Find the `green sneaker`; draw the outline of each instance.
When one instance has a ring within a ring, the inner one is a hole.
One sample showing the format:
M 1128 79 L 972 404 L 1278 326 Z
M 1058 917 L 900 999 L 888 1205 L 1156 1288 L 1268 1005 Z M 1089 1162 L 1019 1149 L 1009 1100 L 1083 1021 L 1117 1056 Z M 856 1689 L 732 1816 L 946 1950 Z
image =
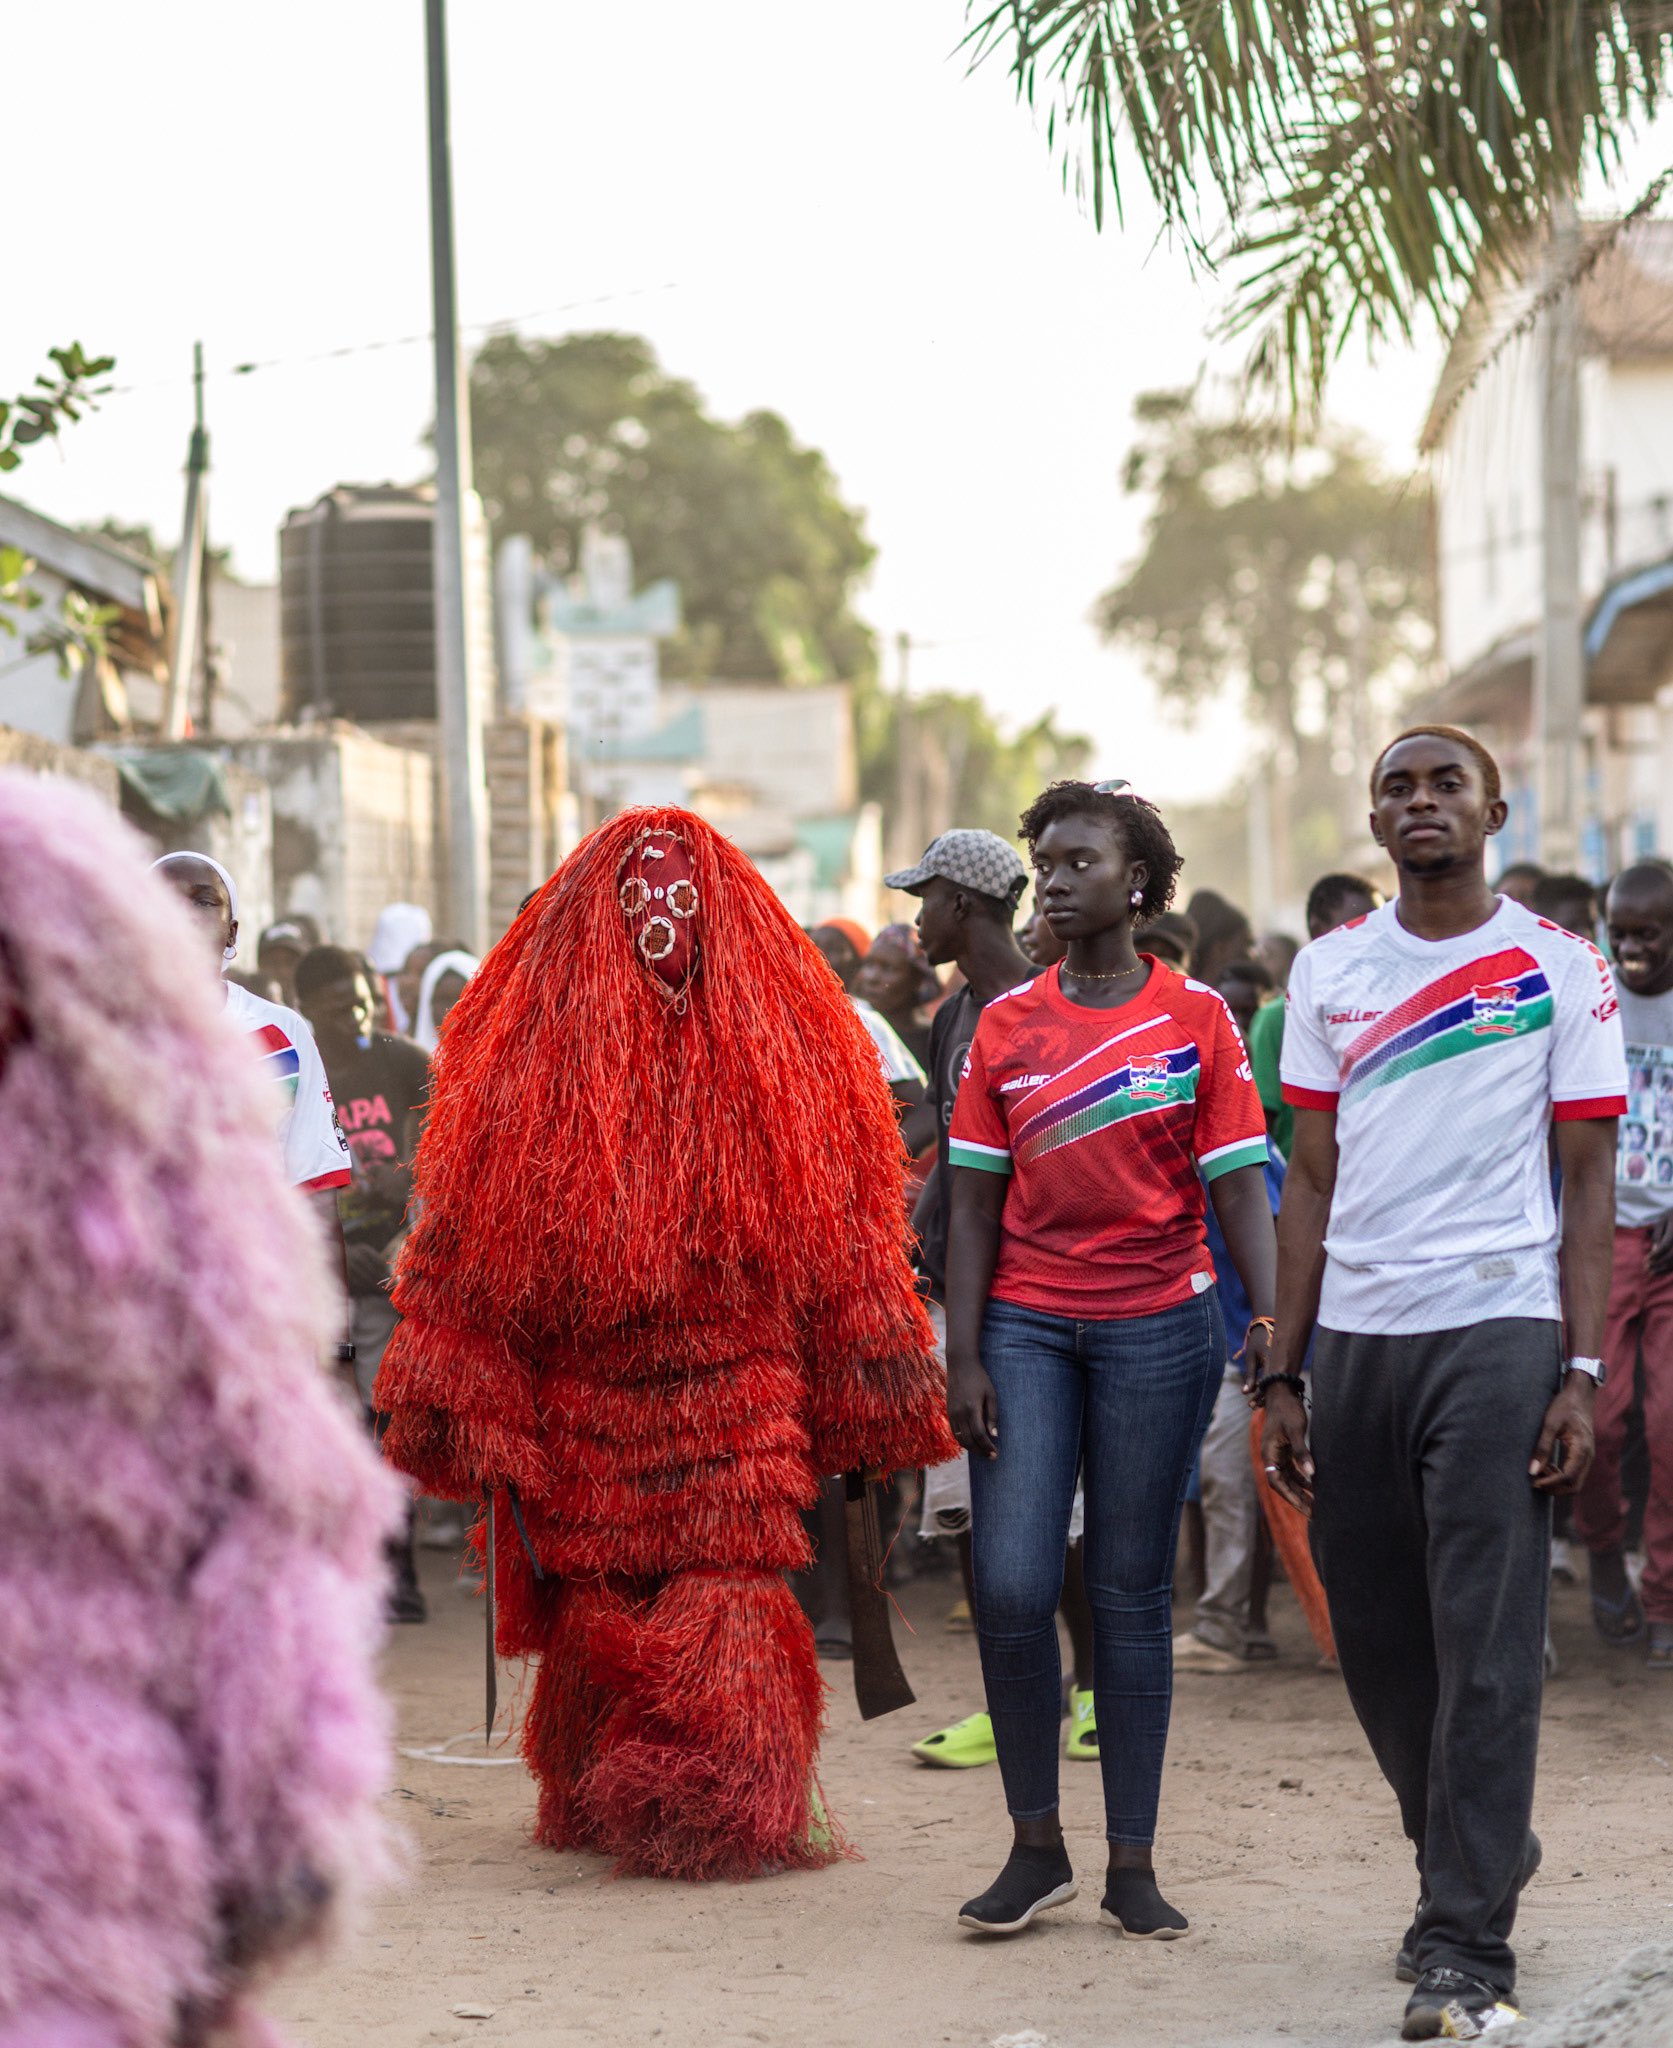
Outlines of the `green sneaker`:
M 1069 1707 L 1069 1732 L 1065 1747 L 1065 1755 L 1069 1760 L 1098 1761 L 1100 1754 L 1092 1691 L 1071 1688 Z
M 977 1712 L 946 1728 L 930 1735 L 912 1745 L 911 1753 L 925 1763 L 937 1767 L 963 1769 L 984 1766 L 998 1761 L 990 1716 L 985 1712 Z

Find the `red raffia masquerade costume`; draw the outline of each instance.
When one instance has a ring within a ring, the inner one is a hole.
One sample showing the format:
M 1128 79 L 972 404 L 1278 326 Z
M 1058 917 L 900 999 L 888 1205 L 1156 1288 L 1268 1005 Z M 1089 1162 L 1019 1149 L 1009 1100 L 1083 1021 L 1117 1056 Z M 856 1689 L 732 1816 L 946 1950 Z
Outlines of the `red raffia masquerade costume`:
M 496 1521 L 500 1653 L 542 1658 L 523 1733 L 524 1756 L 540 1782 L 537 1840 L 609 1854 L 630 1872 L 709 1879 L 824 1864 L 843 1852 L 813 1783 L 824 1694 L 810 1629 L 782 1575 L 811 1561 L 801 1516 L 825 1474 L 936 1463 L 954 1455 L 929 1326 L 914 1289 L 903 1242 L 900 1137 L 874 1050 L 836 979 L 742 854 L 695 815 L 664 808 L 624 812 L 585 840 L 491 953 L 448 1019 L 416 1172 L 422 1213 L 403 1254 L 394 1298 L 403 1318 L 383 1362 L 375 1398 L 392 1415 L 385 1450 L 427 1489 L 457 1499 L 514 1486 L 541 1578 L 502 1510 Z

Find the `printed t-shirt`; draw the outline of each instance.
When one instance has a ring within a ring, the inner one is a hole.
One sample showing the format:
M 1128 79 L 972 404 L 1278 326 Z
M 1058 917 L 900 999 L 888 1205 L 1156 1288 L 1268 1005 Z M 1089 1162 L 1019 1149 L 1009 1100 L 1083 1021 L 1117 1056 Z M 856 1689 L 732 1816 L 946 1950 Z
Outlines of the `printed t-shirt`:
M 962 985 L 935 1010 L 930 1029 L 928 1089 L 935 1109 L 937 1158 L 931 1197 L 924 1214 L 920 1242 L 920 1262 L 929 1280 L 932 1299 L 944 1303 L 949 1214 L 949 1133 L 960 1081 L 982 1007 L 967 984 Z
M 346 1188 L 352 1179 L 349 1150 L 336 1120 L 333 1101 L 311 1029 L 297 1012 L 261 999 L 233 982 L 224 984 L 227 1015 L 253 1037 L 264 1070 L 281 1099 L 275 1122 L 286 1170 L 292 1184 L 313 1191 Z
M 1282 1099 L 1281 1066 L 1285 1013 L 1285 1005 L 1282 998 L 1265 1003 L 1255 1012 L 1247 1038 L 1252 1075 L 1268 1118 L 1269 1133 L 1280 1154 L 1287 1161 L 1293 1142 L 1294 1112 Z
M 885 1080 L 890 1083 L 915 1082 L 921 1085 L 926 1080 L 924 1069 L 886 1018 L 869 1003 L 860 998 L 850 997 L 852 1006 L 876 1047 Z
M 1474 931 L 1445 941 L 1422 941 L 1400 925 L 1394 902 L 1309 944 L 1292 967 L 1283 1054 L 1284 1094 L 1291 1107 L 1335 1110 L 1339 1160 L 1328 1226 L 1319 1322 L 1333 1332 L 1398 1335 L 1456 1328 L 1495 1318 L 1560 1319 L 1557 1224 L 1547 1157 L 1550 1121 L 1613 1117 L 1624 1109 L 1625 1070 L 1617 998 L 1608 965 L 1591 944 L 1502 897 L 1494 915 Z
M 1657 996 L 1641 996 L 1621 986 L 1619 996 L 1627 1069 L 1627 1103 L 1618 1134 L 1616 1186 L 1616 1226 L 1636 1229 L 1656 1225 L 1673 1207 L 1673 990 Z
M 378 1200 L 371 1190 L 367 1168 L 376 1160 L 397 1166 L 411 1163 L 409 1134 L 411 1114 L 425 1104 L 430 1062 L 421 1047 L 404 1038 L 377 1031 L 369 1043 L 345 1060 L 334 1060 L 327 1071 L 338 1119 L 346 1138 L 354 1167 L 354 1183 L 339 1194 L 339 1211 L 347 1244 L 365 1243 L 380 1252 L 398 1232 L 404 1218 L 404 1206 Z
M 1204 1232 L 1205 1182 L 1238 1167 L 1263 1165 L 1268 1154 L 1264 1118 L 1235 1021 L 1216 991 L 1143 955 L 1151 969 L 1140 995 L 1116 1010 L 1074 1004 L 1061 990 L 1057 965 L 986 1006 L 977 1024 L 950 1131 L 950 1164 L 1010 1175 L 991 1296 L 998 1300 L 1065 1317 L 1108 1321 L 1156 1313 L 1206 1289 L 1214 1280 Z

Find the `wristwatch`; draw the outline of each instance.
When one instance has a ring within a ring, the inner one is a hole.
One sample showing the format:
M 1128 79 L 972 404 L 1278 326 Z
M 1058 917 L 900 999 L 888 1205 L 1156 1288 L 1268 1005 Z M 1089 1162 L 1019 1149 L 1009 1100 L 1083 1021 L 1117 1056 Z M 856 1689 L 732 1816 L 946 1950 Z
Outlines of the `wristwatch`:
M 1601 1358 L 1576 1356 L 1571 1356 L 1566 1361 L 1566 1371 L 1584 1374 L 1600 1387 L 1604 1384 L 1606 1376 L 1605 1364 Z

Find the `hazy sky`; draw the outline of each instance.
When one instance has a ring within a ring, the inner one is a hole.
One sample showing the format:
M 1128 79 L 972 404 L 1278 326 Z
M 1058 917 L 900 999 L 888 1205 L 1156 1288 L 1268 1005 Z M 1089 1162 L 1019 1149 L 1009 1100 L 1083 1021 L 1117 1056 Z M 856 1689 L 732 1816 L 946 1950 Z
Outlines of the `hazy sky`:
M 881 551 L 862 609 L 885 636 L 912 633 L 915 685 L 975 689 L 1014 719 L 1051 705 L 1099 741 L 1099 766 L 1173 798 L 1211 794 L 1239 764 L 1237 721 L 1216 717 L 1193 735 L 1164 720 L 1134 663 L 1098 645 L 1087 609 L 1132 552 L 1143 510 L 1118 488 L 1134 394 L 1197 374 L 1217 300 L 1136 206 L 1126 229 L 1094 234 L 998 65 L 967 76 L 959 0 L 733 0 L 584 7 L 573 0 L 453 0 L 451 32 L 461 319 L 478 324 L 520 315 L 530 334 L 609 326 L 640 332 L 724 414 L 768 405 L 825 452 Z M 212 527 L 247 577 L 274 574 L 279 521 L 336 482 L 415 478 L 431 401 L 427 347 L 399 348 L 227 377 L 228 365 L 422 333 L 429 323 L 422 9 L 417 0 L 294 0 L 282 11 L 199 0 L 81 0 L 75 66 L 53 90 L 8 96 L 7 159 L 35 167 L 34 226 L 15 254 L 0 341 L 0 391 L 28 381 L 49 345 L 73 337 L 119 358 L 118 382 L 137 386 L 3 485 L 56 517 L 178 523 L 193 337 L 204 339 L 211 369 Z M 1407 464 L 1438 359 L 1434 349 L 1342 366 L 1335 406 Z

